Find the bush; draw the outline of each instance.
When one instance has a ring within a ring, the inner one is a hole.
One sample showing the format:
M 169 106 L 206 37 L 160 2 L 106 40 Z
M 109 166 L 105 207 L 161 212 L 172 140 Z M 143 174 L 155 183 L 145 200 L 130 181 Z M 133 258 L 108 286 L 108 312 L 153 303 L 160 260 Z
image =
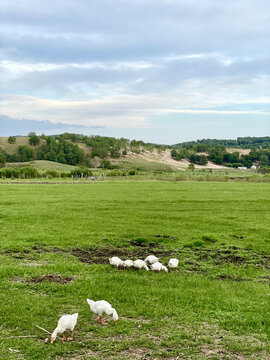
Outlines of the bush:
M 32 167 L 22 167 L 19 171 L 20 175 L 25 178 L 31 178 L 38 177 L 39 175 L 39 173 L 37 169 Z
M 121 172 L 119 170 L 115 169 L 113 170 L 111 170 L 109 174 L 111 176 L 120 176 L 121 174 Z
M 244 163 L 233 163 L 233 167 L 236 168 L 245 166 L 242 164 Z
M 130 170 L 128 173 L 128 175 L 132 176 L 136 175 L 136 171 L 134 170 Z
M 18 178 L 19 176 L 19 170 L 15 168 L 8 167 L 0 169 L 0 177 L 3 178 L 13 178 L 11 177 Z
M 6 157 L 2 154 L 0 152 L 0 167 L 4 166 L 6 162 Z
M 28 134 L 29 138 L 29 144 L 31 145 L 35 145 L 39 144 L 40 140 L 40 137 L 35 134 L 37 133 L 33 132 L 31 132 Z
M 264 174 L 270 174 L 270 167 L 268 166 L 263 166 L 259 168 L 258 171 L 259 173 Z
M 213 235 L 203 235 L 202 237 L 202 241 L 210 243 L 214 243 L 218 241 L 217 240 Z
M 8 141 L 9 144 L 14 144 L 16 141 L 16 137 L 14 136 L 9 136 Z
M 59 175 L 58 171 L 54 170 L 47 170 L 45 173 L 46 176 L 47 174 L 49 178 L 56 178 L 60 177 L 60 173 Z
M 33 159 L 33 152 L 32 148 L 31 148 L 28 146 L 19 146 L 18 152 L 20 156 L 20 161 L 24 162 L 28 162 L 28 161 Z
M 109 160 L 103 159 L 101 162 L 99 167 L 102 168 L 106 169 L 110 169 L 112 168 L 112 164 L 111 163 Z
M 89 168 L 85 167 L 80 167 L 70 172 L 71 177 L 72 176 L 81 177 L 92 176 L 93 174 L 91 170 Z

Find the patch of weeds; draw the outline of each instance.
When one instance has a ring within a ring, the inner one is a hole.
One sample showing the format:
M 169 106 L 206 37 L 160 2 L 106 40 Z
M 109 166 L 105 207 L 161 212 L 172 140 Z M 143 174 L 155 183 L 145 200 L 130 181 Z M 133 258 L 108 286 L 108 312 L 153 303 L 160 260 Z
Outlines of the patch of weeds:
M 247 281 L 250 279 L 238 277 L 234 275 L 230 275 L 223 273 L 221 274 L 216 276 L 215 279 L 222 280 L 228 280 L 238 282 Z
M 217 240 L 213 235 L 209 234 L 205 235 L 202 236 L 202 241 L 209 243 L 216 243 L 217 241 Z
M 143 246 L 147 246 L 149 244 L 149 240 L 148 240 L 144 238 L 138 238 L 130 240 L 130 244 L 134 246 L 138 246 L 142 247 Z
M 195 240 L 195 241 L 191 243 L 185 244 L 184 245 L 185 248 L 190 248 L 203 247 L 205 245 L 204 241 L 200 240 Z

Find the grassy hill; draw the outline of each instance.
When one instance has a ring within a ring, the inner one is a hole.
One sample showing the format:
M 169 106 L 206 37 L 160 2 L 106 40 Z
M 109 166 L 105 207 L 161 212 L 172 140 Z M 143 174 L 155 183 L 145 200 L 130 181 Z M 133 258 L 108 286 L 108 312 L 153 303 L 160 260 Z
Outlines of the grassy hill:
M 68 172 L 73 170 L 76 169 L 76 166 L 69 165 L 65 164 L 61 164 L 61 163 L 44 160 L 33 160 L 35 161 L 24 162 L 12 163 L 8 163 L 7 166 L 15 167 L 30 166 L 40 170 L 54 170 L 62 172 Z
M 191 163 L 198 169 L 222 169 L 230 167 L 247 167 L 265 165 L 270 164 L 270 152 L 269 148 L 258 148 L 254 149 L 246 148 L 250 141 L 251 146 L 254 143 L 267 145 L 268 138 L 240 138 L 237 140 L 215 140 L 208 139 L 195 142 L 178 144 L 178 147 L 171 147 L 155 144 L 145 143 L 142 141 L 95 136 L 86 136 L 66 133 L 58 136 L 35 137 L 39 140 L 38 145 L 30 145 L 29 142 L 33 138 L 25 137 L 16 137 L 15 143 L 11 144 L 8 141 L 8 137 L 0 137 L 0 151 L 6 158 L 6 163 L 16 163 L 15 166 L 21 166 L 20 161 L 28 162 L 31 161 L 30 165 L 42 170 L 51 169 L 65 171 L 73 169 L 77 165 L 82 165 L 95 168 L 100 166 L 110 168 L 110 164 L 106 166 L 102 164 L 103 159 L 109 160 L 114 165 L 118 166 L 120 170 L 165 171 L 186 170 Z M 63 165 L 59 165 L 59 163 L 72 165 L 72 169 Z M 32 153 L 30 155 L 21 154 L 23 151 Z M 236 144 L 243 142 L 243 149 Z M 44 161 L 39 163 L 38 159 Z M 26 149 L 19 148 L 24 146 Z

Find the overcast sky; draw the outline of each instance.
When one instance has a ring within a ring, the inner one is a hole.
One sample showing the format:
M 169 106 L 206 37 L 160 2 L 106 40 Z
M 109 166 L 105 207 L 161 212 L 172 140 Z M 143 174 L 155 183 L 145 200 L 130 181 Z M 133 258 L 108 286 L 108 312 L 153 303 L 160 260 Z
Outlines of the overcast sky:
M 270 0 L 66 0 L 0 0 L 0 122 L 7 122 L 8 117 L 22 121 L 29 120 L 44 121 L 45 133 L 47 121 L 66 124 L 68 130 L 75 125 L 88 134 L 97 133 L 119 137 L 135 138 L 153 142 L 171 143 L 202 138 L 235 138 L 239 136 L 261 136 L 270 135 Z

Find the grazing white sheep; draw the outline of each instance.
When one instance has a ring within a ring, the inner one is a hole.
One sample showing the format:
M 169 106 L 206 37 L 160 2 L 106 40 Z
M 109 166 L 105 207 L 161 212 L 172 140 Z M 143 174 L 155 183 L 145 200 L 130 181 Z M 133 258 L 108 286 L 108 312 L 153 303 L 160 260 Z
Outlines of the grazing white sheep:
M 151 270 L 153 271 L 157 271 L 159 272 L 163 270 L 163 271 L 168 272 L 168 271 L 167 267 L 162 264 L 159 262 L 155 262 L 154 264 L 150 265 Z
M 156 256 L 152 255 L 150 255 L 146 257 L 145 261 L 146 263 L 149 262 L 147 263 L 152 264 L 159 261 L 159 260 Z
M 51 343 L 52 345 L 56 338 L 58 333 L 63 334 L 62 341 L 66 340 L 73 340 L 73 331 L 75 326 L 77 322 L 78 317 L 78 313 L 74 313 L 76 314 L 69 315 L 65 315 L 61 316 L 58 322 L 58 324 L 56 328 L 51 335 Z M 67 338 L 66 339 L 65 332 L 66 330 L 70 330 L 71 334 L 71 336 Z
M 112 265 L 117 267 L 118 268 L 119 266 L 123 266 L 123 262 L 120 258 L 116 257 L 111 257 L 113 258 L 109 258 L 109 263 Z
M 124 267 L 128 267 L 128 268 L 132 267 L 134 263 L 133 260 L 125 260 L 124 262 L 123 260 L 123 265 Z
M 102 314 L 104 313 L 108 315 L 112 315 L 114 321 L 116 325 L 118 320 L 118 315 L 115 309 L 113 308 L 112 308 L 111 304 L 104 300 L 95 301 L 88 299 L 86 299 L 86 300 L 90 307 L 90 309 L 93 313 L 98 315 L 98 322 L 100 322 L 102 324 L 106 324 L 106 323 L 102 318 Z
M 178 259 L 173 258 L 169 260 L 168 265 L 171 269 L 176 269 L 178 267 L 179 261 Z
M 149 269 L 146 264 L 145 261 L 141 260 L 142 259 L 138 259 L 134 261 L 133 266 L 138 269 L 144 269 L 148 271 L 149 271 Z

